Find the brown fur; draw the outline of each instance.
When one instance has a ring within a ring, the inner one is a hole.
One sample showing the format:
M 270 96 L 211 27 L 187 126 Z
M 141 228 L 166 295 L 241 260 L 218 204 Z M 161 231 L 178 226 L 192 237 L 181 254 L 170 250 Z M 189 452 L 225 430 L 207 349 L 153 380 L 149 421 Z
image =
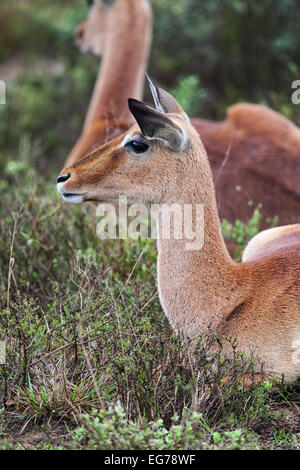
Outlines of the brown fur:
M 101 71 L 97 80 L 85 121 L 83 133 L 68 157 L 66 163 L 67 167 L 101 145 L 116 137 L 129 128 L 133 123 L 132 117 L 128 110 L 127 101 L 129 96 L 141 99 L 143 90 L 144 79 L 151 42 L 151 9 L 148 0 L 116 0 L 112 6 L 106 6 L 98 2 L 93 5 L 86 20 L 77 27 L 76 41 L 82 49 L 90 50 L 98 55 L 102 55 Z
M 132 138 L 141 134 L 139 126 L 135 125 L 124 135 L 110 142 L 71 167 L 63 169 L 61 175 L 69 173 L 70 177 L 59 190 L 82 194 L 83 200 L 114 201 L 120 196 L 126 196 L 131 201 L 160 204 L 165 203 L 192 204 L 193 208 L 200 203 L 205 205 L 204 246 L 200 251 L 186 251 L 186 239 L 163 239 L 158 228 L 158 285 L 161 304 L 175 331 L 183 336 L 190 337 L 213 330 L 221 334 L 230 334 L 238 338 L 239 349 L 258 358 L 267 374 L 284 375 L 287 380 L 296 380 L 300 373 L 300 363 L 294 357 L 295 342 L 300 342 L 300 230 L 299 226 L 287 229 L 283 228 L 267 241 L 265 246 L 260 242 L 256 257 L 254 249 L 251 260 L 237 264 L 230 258 L 221 234 L 212 175 L 207 155 L 197 132 L 181 112 L 178 103 L 174 114 L 174 99 L 160 90 L 169 124 L 165 134 L 167 141 L 173 122 L 174 132 L 181 127 L 185 150 L 176 152 L 168 150 L 167 144 L 155 139 L 155 132 L 149 141 L 150 149 L 143 155 L 132 155 L 122 144 L 126 134 Z M 149 107 L 145 107 L 145 115 L 140 118 L 143 131 L 147 138 L 147 120 L 160 113 L 153 109 L 147 118 Z M 160 127 L 158 137 L 164 137 L 162 118 L 151 122 L 151 133 L 155 121 Z M 229 199 L 226 204 L 235 204 L 234 199 Z
M 197 119 L 191 120 L 199 133 L 208 154 L 213 173 L 216 189 L 219 213 L 221 218 L 225 217 L 233 223 L 237 218 L 247 222 L 257 204 L 262 203 L 262 213 L 265 218 L 272 218 L 278 215 L 279 223 L 295 223 L 300 221 L 300 131 L 293 123 L 274 111 L 263 106 L 250 104 L 240 104 L 229 107 L 225 121 L 218 123 Z

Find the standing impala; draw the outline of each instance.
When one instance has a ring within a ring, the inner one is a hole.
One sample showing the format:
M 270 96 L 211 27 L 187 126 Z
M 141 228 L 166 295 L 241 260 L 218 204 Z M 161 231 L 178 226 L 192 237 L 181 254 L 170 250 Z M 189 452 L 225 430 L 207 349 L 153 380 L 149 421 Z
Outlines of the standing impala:
M 151 42 L 152 18 L 150 0 L 89 0 L 90 9 L 87 19 L 78 26 L 76 33 L 76 41 L 80 48 L 102 56 L 102 63 L 88 110 L 82 134 L 65 162 L 67 166 L 81 159 L 84 155 L 127 130 L 134 122 L 127 105 L 127 96 L 132 96 L 138 99 L 142 98 L 144 82 Z
M 250 241 L 243 262 L 239 264 L 234 263 L 228 254 L 221 232 L 211 171 L 207 156 L 199 136 L 181 107 L 171 95 L 150 82 L 156 109 L 134 99 L 129 99 L 129 108 L 137 123 L 123 135 L 106 144 L 71 166 L 63 169 L 57 181 L 58 191 L 66 201 L 77 203 L 85 201 L 117 201 L 120 196 L 125 196 L 131 201 L 154 204 L 189 204 L 195 209 L 198 204 L 204 205 L 204 243 L 202 249 L 191 251 L 186 249 L 187 241 L 184 236 L 180 239 L 171 235 L 170 239 L 163 239 L 158 222 L 158 284 L 160 299 L 164 311 L 176 332 L 188 338 L 213 330 L 222 335 L 237 336 L 239 349 L 249 355 L 254 354 L 264 365 L 264 371 L 269 374 L 284 375 L 287 380 L 296 380 L 300 373 L 299 351 L 300 347 L 300 224 L 272 229 L 262 232 Z

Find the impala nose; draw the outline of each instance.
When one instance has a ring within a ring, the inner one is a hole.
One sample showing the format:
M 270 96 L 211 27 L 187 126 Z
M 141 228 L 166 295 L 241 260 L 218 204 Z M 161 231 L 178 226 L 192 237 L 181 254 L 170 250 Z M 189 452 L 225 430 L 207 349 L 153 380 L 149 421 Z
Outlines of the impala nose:
M 57 179 L 57 183 L 62 183 L 66 181 L 70 178 L 70 173 L 67 173 L 67 174 L 59 176 Z

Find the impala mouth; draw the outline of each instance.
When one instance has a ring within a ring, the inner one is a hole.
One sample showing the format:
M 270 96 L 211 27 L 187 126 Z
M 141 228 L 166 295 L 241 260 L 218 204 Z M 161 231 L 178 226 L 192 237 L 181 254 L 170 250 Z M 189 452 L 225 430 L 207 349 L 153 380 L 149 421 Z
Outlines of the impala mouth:
M 83 202 L 84 201 L 83 196 L 86 193 L 82 193 L 68 192 L 69 191 L 63 189 L 63 182 L 59 182 L 58 184 L 57 182 L 57 189 L 62 198 L 66 201 L 70 203 L 78 204 Z
M 70 203 L 78 204 L 83 202 L 84 201 L 83 196 L 83 194 L 75 193 L 68 193 L 60 192 L 62 198 L 66 201 Z

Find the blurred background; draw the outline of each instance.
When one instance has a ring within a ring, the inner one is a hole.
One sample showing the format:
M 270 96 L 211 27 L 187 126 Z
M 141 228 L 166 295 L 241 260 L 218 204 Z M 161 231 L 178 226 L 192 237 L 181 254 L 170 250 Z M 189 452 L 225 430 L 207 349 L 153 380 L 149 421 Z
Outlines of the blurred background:
M 154 14 L 154 29 L 152 50 L 149 67 L 150 74 L 165 86 L 172 90 L 190 115 L 218 120 L 223 118 L 227 107 L 239 101 L 246 101 L 266 104 L 299 124 L 300 114 L 298 107 L 291 103 L 291 82 L 300 78 L 300 50 L 299 46 L 300 28 L 300 10 L 298 0 L 263 0 L 259 2 L 248 0 L 211 0 L 207 2 L 196 0 L 155 0 L 153 4 Z M 0 168 L 2 172 L 10 160 L 18 158 L 30 158 L 30 165 L 50 175 L 52 170 L 57 173 L 80 133 L 99 67 L 99 58 L 81 54 L 74 45 L 73 36 L 76 26 L 85 18 L 88 8 L 86 0 L 1 0 L 0 11 L 0 79 L 7 83 L 7 105 L 0 105 Z

